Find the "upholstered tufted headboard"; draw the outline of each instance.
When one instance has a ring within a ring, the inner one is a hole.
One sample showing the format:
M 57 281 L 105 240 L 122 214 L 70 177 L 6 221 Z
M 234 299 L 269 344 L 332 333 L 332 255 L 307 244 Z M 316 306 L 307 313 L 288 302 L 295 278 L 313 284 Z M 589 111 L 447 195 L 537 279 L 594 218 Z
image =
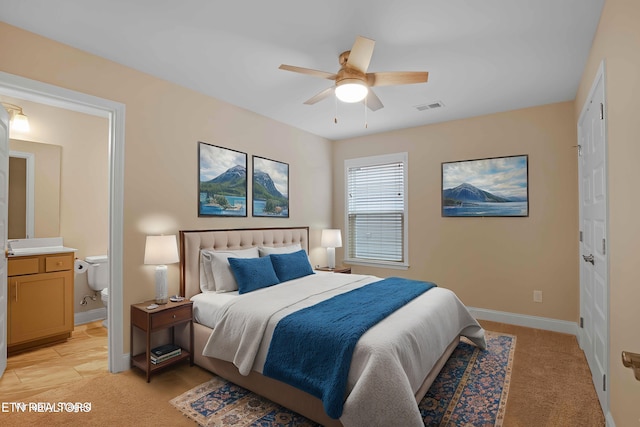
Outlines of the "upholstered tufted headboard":
M 304 250 L 309 254 L 309 227 L 288 227 L 283 228 L 234 229 L 222 230 L 183 230 L 179 232 L 180 244 L 180 294 L 188 298 L 201 292 L 200 287 L 199 261 L 201 249 L 218 250 L 224 250 L 243 249 L 260 246 L 280 247 L 299 243 Z

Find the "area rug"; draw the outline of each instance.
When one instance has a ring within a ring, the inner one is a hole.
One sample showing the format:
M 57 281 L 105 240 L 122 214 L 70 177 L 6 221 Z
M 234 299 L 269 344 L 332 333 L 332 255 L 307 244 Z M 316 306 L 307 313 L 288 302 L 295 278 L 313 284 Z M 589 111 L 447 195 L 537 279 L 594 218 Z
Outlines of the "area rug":
M 463 338 L 419 405 L 425 426 L 501 426 L 504 416 L 511 374 L 516 336 L 486 332 L 487 350 L 482 351 Z M 302 416 L 236 385 L 217 377 L 194 388 L 171 400 L 170 403 L 186 416 L 202 426 L 285 427 L 319 425 Z

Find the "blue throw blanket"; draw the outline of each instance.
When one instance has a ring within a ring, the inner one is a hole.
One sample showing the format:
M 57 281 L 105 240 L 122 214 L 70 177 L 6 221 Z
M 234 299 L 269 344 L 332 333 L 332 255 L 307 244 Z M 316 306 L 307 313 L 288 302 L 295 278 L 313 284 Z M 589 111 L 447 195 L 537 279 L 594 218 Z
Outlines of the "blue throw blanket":
M 312 306 L 295 312 L 280 320 L 275 329 L 263 370 L 263 374 L 294 386 L 322 400 L 325 411 L 331 417 L 337 419 L 342 413 L 348 375 L 353 352 L 359 338 L 370 328 L 398 309 L 436 285 L 429 282 L 423 282 L 395 277 L 391 277 L 336 296 Z

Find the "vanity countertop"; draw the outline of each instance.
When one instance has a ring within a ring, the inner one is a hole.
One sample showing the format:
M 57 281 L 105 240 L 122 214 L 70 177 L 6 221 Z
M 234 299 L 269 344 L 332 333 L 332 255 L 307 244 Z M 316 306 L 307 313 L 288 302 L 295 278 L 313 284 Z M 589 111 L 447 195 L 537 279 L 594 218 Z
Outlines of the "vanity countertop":
M 60 246 L 54 246 L 50 247 L 39 247 L 19 249 L 13 249 L 7 253 L 8 258 L 14 257 L 45 254 L 58 253 L 76 252 L 78 249 L 68 247 Z
M 60 236 L 55 238 L 40 238 L 26 239 L 10 240 L 8 243 L 8 248 L 7 257 L 13 257 L 35 255 L 57 253 L 65 253 L 78 251 L 77 249 L 63 246 L 63 240 Z

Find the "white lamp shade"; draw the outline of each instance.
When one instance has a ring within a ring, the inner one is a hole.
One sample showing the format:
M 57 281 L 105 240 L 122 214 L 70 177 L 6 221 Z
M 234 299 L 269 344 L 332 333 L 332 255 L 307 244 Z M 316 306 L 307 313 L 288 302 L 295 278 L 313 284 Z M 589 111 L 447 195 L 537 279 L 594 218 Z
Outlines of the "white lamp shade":
M 11 123 L 11 128 L 16 131 L 23 132 L 28 132 L 30 129 L 29 122 L 27 116 L 21 113 L 14 113 Z
M 326 229 L 322 230 L 321 239 L 321 246 L 327 248 L 342 247 L 342 242 L 340 229 Z
M 164 265 L 179 262 L 176 235 L 163 235 L 161 236 L 147 236 L 146 241 L 145 249 L 144 264 Z
M 345 83 L 341 84 L 335 88 L 335 92 L 336 96 L 340 101 L 350 103 L 360 102 L 367 96 L 368 92 L 368 88 L 358 80 L 354 79 L 344 79 Z M 348 80 L 353 80 L 353 82 L 345 82 Z

